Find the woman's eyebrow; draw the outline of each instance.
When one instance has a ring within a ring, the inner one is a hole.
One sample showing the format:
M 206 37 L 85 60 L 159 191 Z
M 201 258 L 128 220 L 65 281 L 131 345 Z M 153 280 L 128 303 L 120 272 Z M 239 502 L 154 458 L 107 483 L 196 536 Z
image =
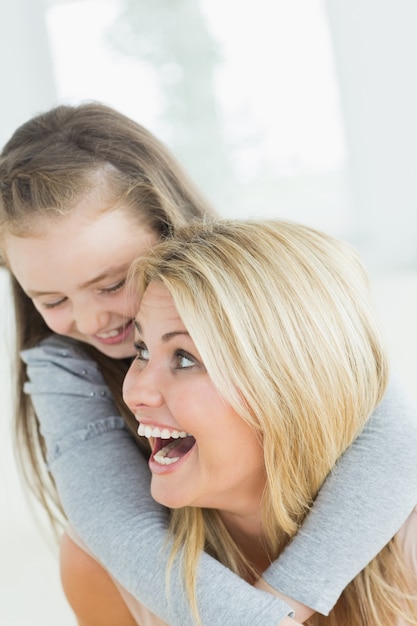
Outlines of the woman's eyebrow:
M 173 331 L 166 333 L 161 337 L 163 343 L 164 342 L 165 343 L 169 341 L 173 338 L 179 335 L 181 335 L 189 337 L 189 332 L 185 330 L 180 330 L 176 331 Z M 140 324 L 136 319 L 134 323 L 136 329 L 141 336 L 142 334 L 142 328 Z
M 162 341 L 165 343 L 169 341 L 177 336 L 186 336 L 190 337 L 188 331 L 182 330 L 180 331 L 174 331 L 167 333 L 162 336 Z

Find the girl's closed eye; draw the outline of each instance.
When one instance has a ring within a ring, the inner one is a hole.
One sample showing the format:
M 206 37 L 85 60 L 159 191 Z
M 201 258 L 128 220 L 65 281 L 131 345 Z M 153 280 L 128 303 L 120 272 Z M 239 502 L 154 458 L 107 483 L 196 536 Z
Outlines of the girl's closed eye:
M 58 307 L 66 301 L 68 299 L 65 297 L 62 298 L 56 301 L 48 303 L 46 302 L 41 303 L 40 307 L 41 306 L 44 309 L 52 309 Z
M 99 289 L 99 293 L 109 294 L 117 292 L 123 288 L 125 286 L 126 282 L 126 278 L 123 279 L 110 287 L 108 287 Z

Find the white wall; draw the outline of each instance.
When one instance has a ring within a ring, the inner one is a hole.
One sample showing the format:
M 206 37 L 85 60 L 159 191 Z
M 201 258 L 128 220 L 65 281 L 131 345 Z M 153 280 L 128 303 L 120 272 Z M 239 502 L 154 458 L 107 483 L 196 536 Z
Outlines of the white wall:
M 56 548 L 46 534 L 34 522 L 34 516 L 23 493 L 14 460 L 12 446 L 10 371 L 13 347 L 11 341 L 12 335 L 11 305 L 7 292 L 7 283 L 5 271 L 0 269 L 0 509 L 0 625 L 5 626 L 75 626 L 75 621 L 63 595 L 60 584 Z M 56 97 L 44 15 L 44 8 L 41 0 L 15 0 L 0 3 L 0 65 L 1 85 L 0 146 L 4 144 L 16 127 L 35 114 L 54 105 Z
M 56 100 L 56 91 L 53 76 L 44 12 L 44 6 L 42 0 L 14 0 L 10 2 L 2 2 L 0 6 L 0 64 L 1 86 L 0 147 L 4 144 L 16 127 L 36 113 L 53 106 Z
M 416 75 L 417 41 L 414 28 L 417 23 L 417 3 L 413 0 L 326 0 L 333 42 L 345 124 L 348 158 L 350 209 L 356 242 L 366 251 L 369 262 L 385 269 L 417 266 L 417 186 L 416 182 L 417 164 L 417 84 Z

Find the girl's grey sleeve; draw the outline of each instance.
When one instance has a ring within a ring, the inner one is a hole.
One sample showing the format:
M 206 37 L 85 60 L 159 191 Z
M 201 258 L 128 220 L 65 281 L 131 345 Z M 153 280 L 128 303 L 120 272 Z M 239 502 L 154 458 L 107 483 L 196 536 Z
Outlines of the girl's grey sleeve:
M 368 420 L 363 432 L 343 455 L 321 489 L 309 514 L 290 545 L 263 575 L 267 582 L 288 596 L 292 597 L 324 614 L 329 612 L 346 586 L 388 542 L 400 528 L 417 503 L 417 408 L 398 381 L 392 379 L 383 400 Z
M 147 464 L 117 413 L 112 398 L 95 363 L 62 338 L 52 337 L 40 346 L 24 352 L 21 356 L 27 364 L 29 380 L 24 390 L 31 395 L 48 449 L 48 466 L 55 479 L 60 497 L 70 522 L 82 539 L 108 571 L 135 597 L 171 626 L 192 626 L 194 621 L 182 584 L 179 564 L 173 567 L 168 598 L 165 582 L 165 574 L 170 551 L 167 543 L 167 511 L 150 497 L 150 474 Z M 197 589 L 201 617 L 204 625 L 252 626 L 256 622 L 266 626 L 276 626 L 285 616 L 293 614 L 292 609 L 283 601 L 248 584 L 205 553 L 199 566 Z
M 80 536 L 103 564 L 130 592 L 171 625 L 185 626 L 193 623 L 180 583 L 180 572 L 174 569 L 171 583 L 170 602 L 166 602 L 164 578 L 167 558 L 166 539 L 166 512 L 150 498 L 148 468 L 117 414 L 107 389 L 94 363 L 67 346 L 63 339 L 52 338 L 39 347 L 23 353 L 30 379 L 25 390 L 32 396 L 48 448 L 48 461 L 69 519 Z M 263 574 L 267 582 L 283 593 L 324 614 L 328 613 L 347 584 L 370 561 L 401 527 L 417 500 L 417 411 L 396 382 L 392 382 L 384 400 L 368 421 L 364 431 L 342 457 L 322 488 L 310 513 L 294 539 L 277 561 Z M 291 612 L 288 605 L 251 587 L 207 555 L 202 556 L 197 587 L 203 624 L 211 625 L 228 623 L 242 626 L 257 623 L 276 625 Z

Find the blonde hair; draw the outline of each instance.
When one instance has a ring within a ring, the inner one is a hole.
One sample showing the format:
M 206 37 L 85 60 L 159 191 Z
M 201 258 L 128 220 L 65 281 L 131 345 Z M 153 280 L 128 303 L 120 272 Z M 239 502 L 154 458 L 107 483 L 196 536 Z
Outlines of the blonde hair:
M 2 150 L 0 157 L 0 266 L 7 263 L 1 252 L 1 237 L 9 233 L 18 236 L 30 236 L 47 221 L 56 220 L 69 215 L 79 200 L 104 185 L 108 194 L 106 209 L 111 210 L 121 205 L 137 217 L 138 228 L 146 228 L 163 238 L 176 228 L 214 211 L 200 195 L 166 147 L 144 127 L 108 106 L 93 102 L 74 106 L 58 106 L 31 119 L 18 128 Z M 15 450 L 25 481 L 46 510 L 54 527 L 58 529 L 63 513 L 53 480 L 46 470 L 44 444 L 30 398 L 23 393 L 23 385 L 26 379 L 26 367 L 19 357 L 20 351 L 35 346 L 52 332 L 12 274 L 11 276 L 16 325 L 16 385 Z M 117 406 L 132 432 L 136 433 L 136 422 L 121 398 L 121 385 L 129 363 L 106 356 L 84 343 L 83 348 L 97 361 L 112 392 Z
M 144 261 L 138 261 L 132 272 L 141 295 L 150 282 L 156 281 L 166 286 L 215 386 L 227 402 L 250 424 L 263 443 L 267 484 L 263 500 L 263 526 L 271 561 L 276 558 L 301 524 L 325 478 L 340 456 L 360 432 L 370 414 L 382 398 L 387 384 L 388 364 L 370 301 L 368 278 L 356 252 L 348 244 L 305 226 L 277 220 L 253 221 L 208 220 L 178 230 L 173 238 L 156 246 Z M 197 607 L 194 591 L 196 567 L 201 550 L 206 549 L 234 571 L 251 581 L 258 574 L 233 542 L 216 511 L 188 508 L 173 511 L 171 528 L 174 534 L 173 558 L 180 555 L 184 564 L 185 580 L 195 611 Z M 376 564 L 384 563 L 384 575 L 377 578 L 373 563 L 353 583 L 353 589 L 342 596 L 352 614 L 350 626 L 393 625 L 386 616 L 398 613 L 396 582 L 405 580 L 402 560 L 390 553 L 390 546 L 375 559 Z M 329 622 L 316 615 L 310 623 L 348 623 L 344 621 Z

